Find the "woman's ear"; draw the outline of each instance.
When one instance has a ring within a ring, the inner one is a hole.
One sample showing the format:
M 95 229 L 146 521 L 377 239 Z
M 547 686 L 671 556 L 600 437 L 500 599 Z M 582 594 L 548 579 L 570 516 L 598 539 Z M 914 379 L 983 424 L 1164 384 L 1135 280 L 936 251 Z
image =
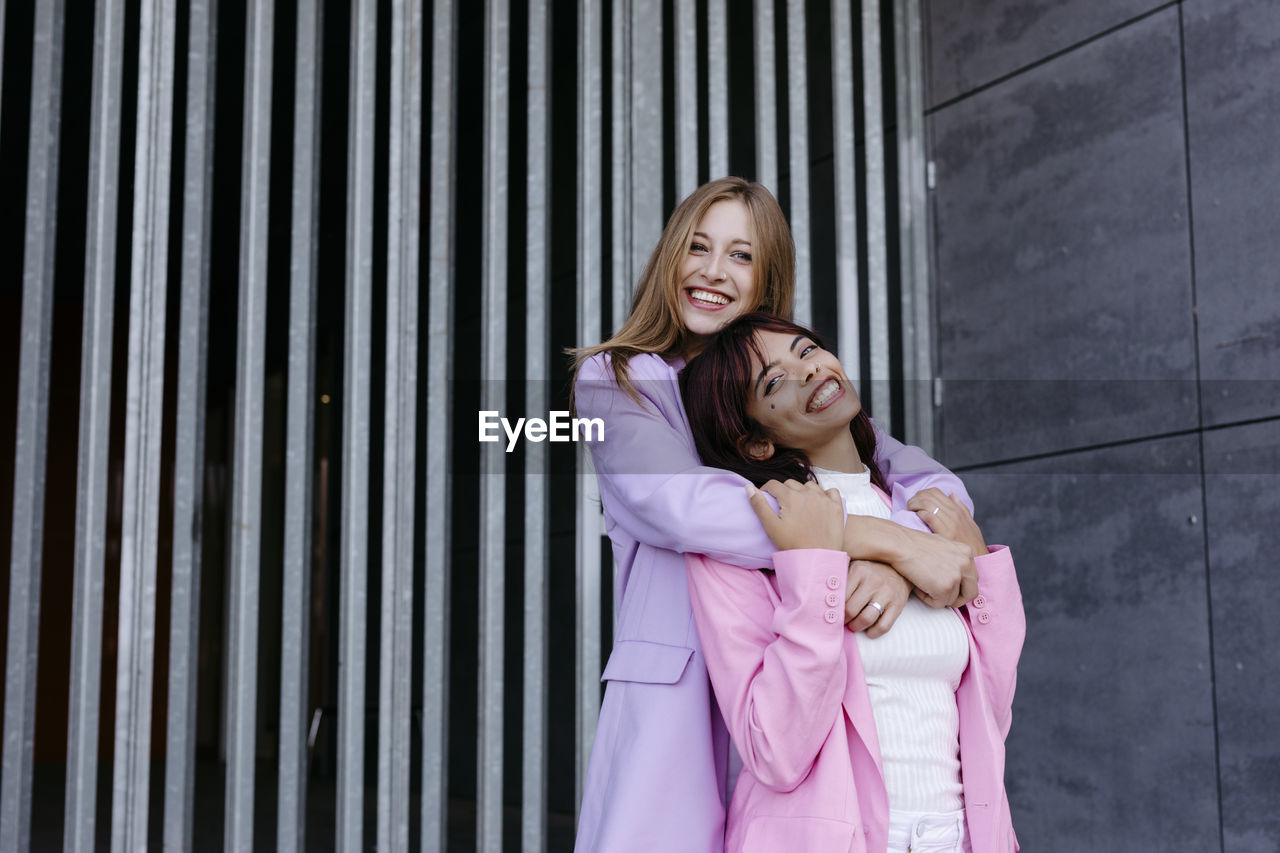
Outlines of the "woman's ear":
M 774 454 L 775 448 L 772 442 L 767 439 L 745 439 L 740 442 L 740 449 L 750 458 L 755 461 L 764 461 L 770 459 Z

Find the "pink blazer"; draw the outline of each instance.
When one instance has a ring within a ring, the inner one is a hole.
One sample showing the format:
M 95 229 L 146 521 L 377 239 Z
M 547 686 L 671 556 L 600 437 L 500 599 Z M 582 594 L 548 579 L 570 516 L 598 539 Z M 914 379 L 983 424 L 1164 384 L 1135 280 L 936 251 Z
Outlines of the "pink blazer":
M 744 765 L 729 809 L 725 851 L 819 850 L 881 853 L 887 849 L 889 808 L 876 729 L 856 641 L 843 625 L 847 555 L 827 550 L 793 550 L 774 554 L 775 573 L 749 572 L 699 554 L 686 557 L 692 607 L 715 694 Z M 978 560 L 979 596 L 959 611 L 969 632 L 970 660 L 956 693 L 965 813 L 974 853 L 1011 853 L 1017 849 L 1004 783 L 1004 741 L 1010 726 L 1017 665 L 1025 633 L 1025 617 L 1013 563 L 1007 548 L 997 545 Z

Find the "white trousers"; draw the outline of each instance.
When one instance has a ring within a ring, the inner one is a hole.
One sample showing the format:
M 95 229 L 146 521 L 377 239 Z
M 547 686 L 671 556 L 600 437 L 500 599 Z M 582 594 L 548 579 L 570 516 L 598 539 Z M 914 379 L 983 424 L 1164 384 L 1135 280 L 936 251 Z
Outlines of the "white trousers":
M 964 811 L 945 813 L 911 813 L 891 810 L 888 837 L 888 853 L 972 853 L 967 836 Z

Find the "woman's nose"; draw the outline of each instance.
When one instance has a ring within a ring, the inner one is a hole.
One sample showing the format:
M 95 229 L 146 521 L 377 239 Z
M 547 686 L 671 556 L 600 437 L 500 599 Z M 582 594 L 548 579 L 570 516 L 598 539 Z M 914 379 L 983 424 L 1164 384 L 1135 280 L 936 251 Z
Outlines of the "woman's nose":
M 725 275 L 723 271 L 722 259 L 719 253 L 709 253 L 706 257 L 704 272 L 709 281 L 719 281 L 724 279 Z

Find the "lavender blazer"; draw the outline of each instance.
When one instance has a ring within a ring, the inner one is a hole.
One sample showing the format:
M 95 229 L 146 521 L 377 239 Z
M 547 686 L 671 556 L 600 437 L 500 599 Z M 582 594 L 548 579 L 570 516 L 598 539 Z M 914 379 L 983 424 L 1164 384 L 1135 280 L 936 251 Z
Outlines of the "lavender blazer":
M 581 366 L 574 392 L 578 416 L 604 420 L 604 440 L 589 444 L 596 469 L 607 530 L 615 557 L 617 622 L 614 646 L 602 677 L 607 683 L 584 787 L 576 843 L 578 851 L 719 851 L 723 849 L 728 735 L 712 694 L 691 609 L 683 553 L 702 553 L 724 563 L 749 569 L 769 565 L 774 549 L 744 495 L 745 480 L 734 474 L 700 465 L 679 392 L 677 373 L 684 363 L 669 364 L 655 354 L 633 357 L 627 368 L 641 399 L 639 403 L 616 385 L 607 355 L 597 355 Z M 910 527 L 926 529 L 905 503 L 914 492 L 933 485 L 973 506 L 960 481 L 918 448 L 906 446 L 877 430 L 877 461 L 891 487 L 892 519 Z
M 856 853 L 887 850 L 889 808 L 874 717 L 857 643 L 829 601 L 844 601 L 847 555 L 828 550 L 793 550 L 774 554 L 775 573 L 751 572 L 694 554 L 686 558 L 691 599 L 712 683 L 744 765 L 730 808 L 724 850 L 767 853 L 782 850 L 845 851 Z M 969 661 L 957 690 L 961 773 L 971 848 L 982 853 L 1012 853 L 1017 850 L 1004 783 L 1004 741 L 1010 726 L 1017 665 L 1025 634 L 1025 618 L 1013 563 L 1007 548 L 996 546 L 978 560 L 979 595 L 959 612 L 969 633 Z

